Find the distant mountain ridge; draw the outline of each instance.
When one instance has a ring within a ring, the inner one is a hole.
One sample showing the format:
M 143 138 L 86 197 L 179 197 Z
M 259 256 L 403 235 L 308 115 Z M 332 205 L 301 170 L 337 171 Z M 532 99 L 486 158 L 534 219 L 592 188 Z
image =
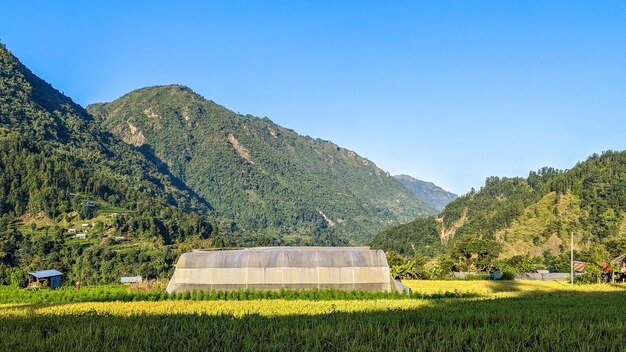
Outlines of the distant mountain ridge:
M 291 130 L 275 124 L 270 119 L 237 114 L 201 96 L 184 86 L 171 85 L 145 88 L 133 91 L 112 102 L 88 105 L 87 110 L 107 128 L 179 179 L 214 206 L 219 213 L 233 220 L 240 231 L 265 234 L 269 237 L 291 244 L 366 244 L 381 229 L 417 217 L 436 213 L 430 206 L 418 199 L 395 179 L 368 160 L 331 142 L 302 136 Z
M 431 182 L 424 181 L 416 179 L 408 175 L 396 175 L 395 178 L 408 189 L 414 193 L 418 199 L 422 200 L 430 206 L 440 212 L 449 203 L 459 196 L 451 192 L 447 191 Z

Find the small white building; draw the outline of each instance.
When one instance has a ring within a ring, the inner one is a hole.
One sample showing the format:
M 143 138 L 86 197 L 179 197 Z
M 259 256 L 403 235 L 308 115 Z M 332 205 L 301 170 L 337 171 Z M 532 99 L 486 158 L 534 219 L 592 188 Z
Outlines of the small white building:
M 123 236 L 118 236 L 113 239 L 117 242 L 123 242 L 127 239 Z
M 135 276 L 133 277 L 121 277 L 120 279 L 120 283 L 124 284 L 128 284 L 141 283 L 142 281 L 142 276 Z
M 69 228 L 68 231 L 69 232 L 67 233 L 76 234 L 77 230 L 74 228 Z
M 82 224 L 81 226 L 82 228 L 86 228 L 90 226 L 91 225 L 84 223 L 86 224 Z
M 75 238 L 84 239 L 85 239 L 87 235 L 84 233 L 79 233 L 75 235 Z

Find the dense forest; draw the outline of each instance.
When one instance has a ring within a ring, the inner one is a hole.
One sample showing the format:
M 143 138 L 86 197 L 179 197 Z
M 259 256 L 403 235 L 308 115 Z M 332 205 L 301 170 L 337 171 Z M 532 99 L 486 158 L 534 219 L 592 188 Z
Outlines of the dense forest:
M 200 96 L 187 87 L 173 85 L 145 88 L 134 91 L 110 103 L 89 105 L 87 109 L 108 129 L 125 140 L 210 202 L 219 213 L 233 219 L 239 229 L 250 232 L 260 232 L 290 244 L 304 244 L 310 237 L 316 244 L 367 244 L 377 232 L 392 224 L 399 224 L 415 217 L 436 213 L 433 209 L 418 199 L 391 176 L 370 161 L 333 143 L 299 135 L 293 131 L 274 124 L 269 119 L 237 114 Z
M 213 212 L 210 204 L 179 185 L 173 177 L 160 171 L 140 153 L 132 149 L 120 139 L 101 129 L 99 125 L 86 111 L 33 74 L 14 57 L 4 46 L 0 47 L 0 283 L 8 283 L 13 276 L 16 280 L 24 277 L 23 271 L 54 267 L 67 273 L 81 263 L 90 263 L 93 268 L 108 268 L 92 274 L 84 273 L 83 277 L 95 280 L 109 280 L 119 274 L 139 271 L 162 274 L 165 268 L 147 269 L 160 261 L 166 267 L 172 264 L 171 245 L 188 241 L 220 237 L 218 228 L 223 225 L 226 234 L 230 225 L 226 220 L 219 220 Z M 120 252 L 107 245 L 107 235 L 101 233 L 85 243 L 78 242 L 68 235 L 66 225 L 103 218 L 102 206 L 119 209 L 131 215 L 123 219 L 103 221 L 99 226 L 113 235 L 125 235 L 130 239 L 154 244 L 141 253 L 130 251 Z
M 141 275 L 148 278 L 169 277 L 174 262 L 181 253 L 195 248 L 273 245 L 342 245 L 369 241 L 376 230 L 433 211 L 387 174 L 365 159 L 332 143 L 300 136 L 267 120 L 235 114 L 178 85 L 140 90 L 115 103 L 90 107 L 97 118 L 34 74 L 14 57 L 4 46 L 0 47 L 0 284 L 24 284 L 28 271 L 53 268 L 62 271 L 70 282 L 101 283 L 116 281 L 123 275 Z M 131 131 L 127 135 L 114 128 L 114 114 L 120 114 Z M 162 135 L 146 127 L 145 122 L 169 132 Z M 137 111 L 150 121 L 134 120 Z
M 408 257 L 418 255 L 441 259 L 447 267 L 454 266 L 458 269 L 467 269 L 468 265 L 462 265 L 465 259 L 480 257 L 481 250 L 468 250 L 465 255 L 459 255 L 463 248 L 496 248 L 496 255 L 491 254 L 494 263 L 499 259 L 500 266 L 527 267 L 560 267 L 557 263 L 569 249 L 570 234 L 574 236 L 577 259 L 591 261 L 597 263 L 608 262 L 614 257 L 626 251 L 626 152 L 607 151 L 601 154 L 595 154 L 568 170 L 562 171 L 547 167 L 529 174 L 528 178 L 509 178 L 489 177 L 479 191 L 471 191 L 452 202 L 437 216 L 421 219 L 380 232 L 373 240 L 372 246 L 394 251 Z M 440 248 L 439 253 L 433 253 L 432 248 Z M 436 231 L 439 241 L 432 240 Z M 441 246 L 433 246 L 434 241 Z

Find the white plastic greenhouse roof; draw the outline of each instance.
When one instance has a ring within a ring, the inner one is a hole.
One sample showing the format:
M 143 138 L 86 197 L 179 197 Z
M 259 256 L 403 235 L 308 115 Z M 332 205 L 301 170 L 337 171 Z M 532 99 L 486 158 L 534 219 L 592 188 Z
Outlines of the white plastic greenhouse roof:
M 167 289 L 169 291 L 206 290 L 273 289 L 289 288 L 294 289 L 323 288 L 358 289 L 373 291 L 390 291 L 392 287 L 387 260 L 382 250 L 372 250 L 367 247 L 261 247 L 235 250 L 211 251 L 195 251 L 182 254 Z

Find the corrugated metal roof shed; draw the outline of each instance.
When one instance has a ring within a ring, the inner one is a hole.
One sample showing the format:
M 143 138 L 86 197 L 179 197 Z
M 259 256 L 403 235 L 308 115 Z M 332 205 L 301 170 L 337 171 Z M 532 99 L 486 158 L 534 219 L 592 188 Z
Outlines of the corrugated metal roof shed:
M 610 262 L 614 263 L 620 263 L 626 260 L 626 253 L 623 254 L 615 258 Z
M 578 261 L 574 261 L 573 264 L 573 268 L 575 272 L 580 273 L 584 272 L 585 267 L 590 263 L 588 262 Z
M 38 279 L 51 277 L 56 276 L 62 275 L 64 274 L 56 270 L 41 270 L 43 271 L 30 272 L 29 274 L 37 278 Z

